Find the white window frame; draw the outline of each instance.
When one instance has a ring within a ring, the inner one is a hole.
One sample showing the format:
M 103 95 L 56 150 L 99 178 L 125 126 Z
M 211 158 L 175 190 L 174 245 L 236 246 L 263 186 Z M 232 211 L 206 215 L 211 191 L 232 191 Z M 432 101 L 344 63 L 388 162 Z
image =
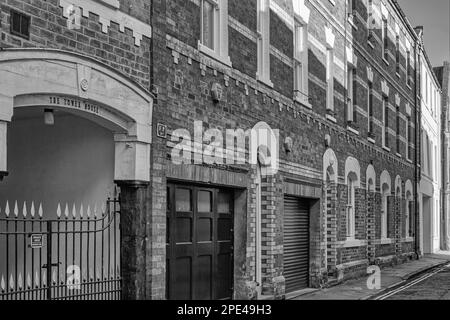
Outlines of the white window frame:
M 386 57 L 388 47 L 386 46 L 388 34 L 388 23 L 387 18 L 382 18 L 381 23 L 382 21 L 381 29 L 382 47 L 382 56 L 384 61 L 387 62 L 388 62 L 387 55 Z
M 327 110 L 334 111 L 334 49 L 332 48 L 328 48 L 326 52 L 326 79 L 327 87 L 326 100 L 326 104 Z
M 230 56 L 229 58 L 228 31 L 228 0 L 200 0 L 200 38 L 198 42 L 198 50 L 203 53 L 224 64 L 230 67 L 232 66 Z M 203 29 L 204 24 L 203 21 L 203 6 L 204 2 L 209 2 L 214 7 L 213 26 L 213 49 L 204 44 L 203 35 L 204 34 Z
M 410 80 L 410 76 L 411 60 L 410 62 L 411 56 L 411 50 L 409 49 L 407 49 L 406 54 L 406 62 L 407 60 L 406 67 L 406 83 L 409 88 L 411 84 Z
M 347 12 L 346 11 L 347 16 L 347 20 L 351 26 L 354 26 L 354 16 L 353 12 L 354 4 L 354 0 L 346 0 Z
M 326 48 L 326 86 L 327 84 L 326 93 L 326 107 L 327 111 L 331 111 L 331 113 L 334 113 L 334 50 L 335 36 L 332 29 L 326 26 L 325 28 Z
M 346 105 L 347 111 L 347 122 L 351 122 L 350 123 L 355 121 L 354 116 L 354 112 L 355 102 L 353 98 L 354 98 L 354 72 L 355 68 L 352 64 L 347 64 L 347 75 L 346 79 L 347 97 Z
M 372 114 L 373 112 L 373 83 L 370 81 L 368 81 L 367 84 L 367 120 L 368 130 L 367 130 L 369 134 L 374 135 L 374 132 L 371 132 L 370 128 L 371 126 L 371 121 L 373 121 L 374 120 L 370 118 L 374 115 L 372 115 L 370 114 L 371 104 L 371 99 L 372 101 Z
M 382 136 L 382 146 L 385 148 L 389 148 L 389 147 L 386 143 L 386 136 L 388 132 L 388 125 L 386 117 L 386 110 L 389 110 L 389 105 L 388 96 L 384 95 L 382 97 L 382 109 L 383 117 Z
M 407 139 L 406 148 L 406 156 L 407 160 L 411 160 L 410 148 L 411 140 L 411 130 L 410 126 L 411 124 L 411 116 L 409 115 L 407 115 L 406 126 L 406 141 Z
M 257 0 L 257 67 L 257 72 L 256 76 L 257 80 L 273 88 L 273 84 L 270 78 L 270 0 Z
M 309 75 L 308 58 L 308 25 L 299 21 L 295 18 L 294 29 L 294 99 L 304 105 L 308 106 L 310 105 L 308 100 L 309 96 L 308 75 Z

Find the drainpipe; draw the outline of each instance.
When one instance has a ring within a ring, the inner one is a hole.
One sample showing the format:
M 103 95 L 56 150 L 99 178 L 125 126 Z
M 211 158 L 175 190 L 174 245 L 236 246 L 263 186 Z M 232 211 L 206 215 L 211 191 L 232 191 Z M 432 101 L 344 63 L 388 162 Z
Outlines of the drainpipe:
M 419 221 L 420 217 L 419 200 L 419 194 L 418 185 L 420 184 L 421 176 L 421 170 L 419 156 L 420 158 L 421 142 L 421 102 L 418 96 L 420 92 L 421 86 L 421 74 L 420 51 L 421 49 L 420 44 L 418 39 L 415 45 L 415 57 L 416 55 L 415 64 L 415 69 L 414 73 L 415 83 L 415 92 L 414 90 L 416 107 L 415 136 L 416 147 L 415 150 L 415 157 L 414 162 L 416 183 L 414 184 L 415 204 L 416 204 L 415 209 L 415 252 L 418 258 L 421 256 L 420 239 L 420 228 Z
M 444 221 L 445 221 L 444 217 L 445 209 L 444 210 L 445 205 L 444 192 L 445 170 L 444 153 L 446 149 L 445 144 L 444 131 L 442 125 L 445 121 L 444 118 L 442 104 L 442 100 L 441 101 L 441 112 L 440 116 L 441 122 L 439 136 L 441 140 L 440 146 L 441 148 L 440 157 L 441 171 L 440 196 L 440 215 L 439 213 L 440 219 L 440 241 L 439 245 L 441 250 L 443 250 L 445 243 L 444 236 L 445 228 Z M 442 93 L 440 98 L 442 99 Z

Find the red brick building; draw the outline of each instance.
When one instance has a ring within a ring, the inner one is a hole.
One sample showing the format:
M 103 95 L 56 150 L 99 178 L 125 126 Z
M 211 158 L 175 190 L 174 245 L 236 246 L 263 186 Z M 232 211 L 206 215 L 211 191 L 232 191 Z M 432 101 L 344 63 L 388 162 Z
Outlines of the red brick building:
M 27 90 L 0 90 L 0 97 L 8 96 L 9 101 L 0 112 L 0 134 L 17 119 L 27 119 L 26 115 L 11 118 L 13 111 L 36 104 L 14 97 L 47 94 L 68 96 L 100 105 L 102 111 L 86 118 L 107 128 L 112 149 L 111 170 L 100 178 L 114 180 L 121 188 L 122 250 L 122 284 L 125 298 L 154 299 L 253 299 L 290 297 L 303 288 L 324 286 L 367 273 L 368 265 L 397 263 L 418 256 L 416 210 L 418 136 L 416 51 L 417 37 L 396 1 L 363 0 L 343 1 L 226 0 L 116 1 L 2 0 L 0 64 L 43 82 L 42 88 L 29 85 Z M 240 130 L 262 129 L 278 135 L 278 148 L 255 148 L 246 144 L 236 151 L 234 135 L 230 145 L 225 143 L 227 129 L 238 136 Z M 10 65 L 16 52 L 22 63 L 37 62 L 26 68 Z M 15 176 L 11 170 L 0 185 L 5 191 Z M 249 161 L 227 162 L 227 156 L 244 155 Z M 11 15 L 20 12 L 18 28 L 11 28 Z M 74 193 L 75 201 L 91 201 L 86 195 Z M 0 171 L 9 171 L 5 159 L 0 159 Z M 267 159 L 276 159 L 276 171 L 271 171 Z M 65 112 L 64 105 L 58 104 L 52 108 Z M 65 66 L 68 70 L 51 69 L 55 65 Z M 92 184 L 94 177 L 86 176 L 86 184 Z M 65 86 L 52 87 L 58 80 Z M 74 116 L 84 116 L 79 109 Z M 180 149 L 184 158 L 179 162 Z

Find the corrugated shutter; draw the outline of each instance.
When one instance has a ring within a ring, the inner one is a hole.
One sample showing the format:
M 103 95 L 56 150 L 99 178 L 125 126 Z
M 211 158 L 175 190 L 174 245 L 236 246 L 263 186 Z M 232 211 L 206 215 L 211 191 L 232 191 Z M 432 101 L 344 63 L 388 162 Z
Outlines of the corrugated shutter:
M 309 201 L 295 197 L 285 196 L 284 201 L 284 275 L 286 282 L 286 293 L 307 288 L 309 283 Z

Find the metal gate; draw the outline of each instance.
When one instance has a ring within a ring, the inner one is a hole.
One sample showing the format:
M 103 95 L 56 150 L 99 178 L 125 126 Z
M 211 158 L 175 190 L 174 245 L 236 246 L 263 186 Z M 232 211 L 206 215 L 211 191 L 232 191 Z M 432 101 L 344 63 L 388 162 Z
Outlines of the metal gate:
M 58 205 L 55 219 L 44 219 L 42 205 L 35 206 L 34 202 L 20 204 L 7 202 L 4 208 L 0 208 L 0 300 L 119 300 L 121 295 L 120 256 L 120 212 L 118 195 L 116 191 L 114 198 L 108 198 L 105 205 L 100 209 L 73 205 L 71 209 L 67 204 L 63 207 Z
M 296 198 L 296 197 L 285 196 L 284 201 L 284 254 L 283 258 L 284 262 L 284 274 L 286 281 L 286 292 L 288 293 L 308 287 L 309 281 L 309 201 L 305 199 Z

